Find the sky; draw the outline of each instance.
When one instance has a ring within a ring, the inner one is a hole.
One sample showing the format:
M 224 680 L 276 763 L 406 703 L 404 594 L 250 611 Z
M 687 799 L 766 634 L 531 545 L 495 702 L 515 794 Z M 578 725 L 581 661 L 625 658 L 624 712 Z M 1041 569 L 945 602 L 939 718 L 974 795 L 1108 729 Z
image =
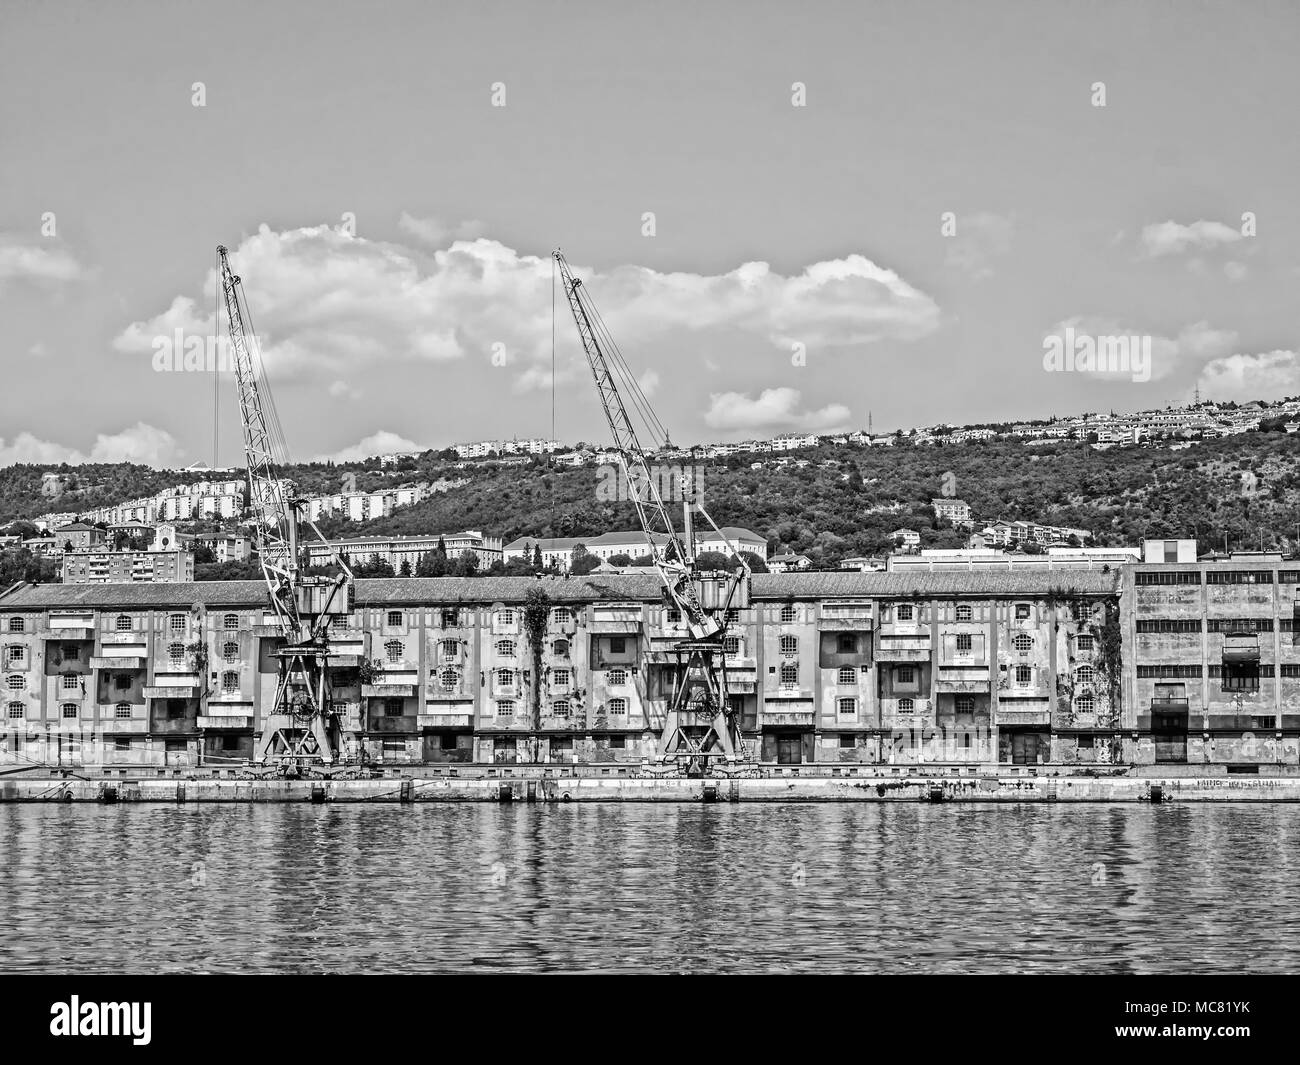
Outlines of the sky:
M 353 457 L 489 438 L 551 436 L 553 336 L 555 435 L 603 443 L 609 437 L 571 317 L 553 285 L 550 251 L 562 246 L 676 444 L 944 422 L 962 424 L 1165 406 L 1201 397 L 1238 400 L 1300 394 L 1300 202 L 1299 198 L 1300 6 L 1293 3 L 909 2 L 505 2 L 158 3 L 5 0 L 0 15 L 0 462 L 214 462 L 242 461 L 234 381 L 205 371 L 164 368 L 174 347 L 213 334 L 215 246 L 224 243 L 242 280 L 291 458 Z M 1135 338 L 1131 363 L 1048 365 L 1051 337 Z

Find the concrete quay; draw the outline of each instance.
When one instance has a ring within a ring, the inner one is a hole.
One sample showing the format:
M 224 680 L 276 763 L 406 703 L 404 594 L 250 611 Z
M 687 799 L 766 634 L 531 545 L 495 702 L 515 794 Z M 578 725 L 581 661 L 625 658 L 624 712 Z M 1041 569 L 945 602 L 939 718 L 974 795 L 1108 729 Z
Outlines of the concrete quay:
M 636 802 L 734 803 L 743 802 L 933 802 L 990 803 L 1117 802 L 1123 803 L 1300 802 L 1300 777 L 1160 777 L 1004 776 L 989 774 L 947 778 L 936 776 L 883 777 L 832 777 L 828 776 L 679 778 L 658 776 L 506 778 L 423 778 L 415 775 L 397 778 L 312 780 L 262 779 L 121 779 L 22 777 L 0 781 L 0 802 L 188 803 L 471 802 L 513 803 Z

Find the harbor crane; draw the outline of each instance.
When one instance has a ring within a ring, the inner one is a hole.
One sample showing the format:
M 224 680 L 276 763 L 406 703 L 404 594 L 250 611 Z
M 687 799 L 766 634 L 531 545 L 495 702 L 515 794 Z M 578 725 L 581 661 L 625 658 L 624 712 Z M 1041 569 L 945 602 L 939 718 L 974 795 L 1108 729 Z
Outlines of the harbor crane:
M 272 711 L 265 721 L 254 761 L 294 776 L 334 768 L 343 757 L 342 728 L 330 697 L 328 665 L 330 655 L 329 630 L 332 620 L 350 612 L 354 575 L 307 514 L 305 501 L 297 497 L 293 485 L 278 473 L 287 460 L 287 451 L 265 376 L 240 277 L 232 273 L 226 246 L 217 247 L 231 357 L 238 390 L 250 501 L 260 564 L 281 641 L 274 653 L 278 672 Z M 305 574 L 301 554 L 307 529 L 330 551 L 336 571 L 332 576 Z
M 729 611 L 749 607 L 751 569 L 700 502 L 700 486 L 683 480 L 680 484 L 683 507 L 681 535 L 675 530 L 663 498 L 661 479 L 653 472 L 619 387 L 620 381 L 647 430 L 664 430 L 582 284 L 559 249 L 553 253 L 563 288 L 591 371 L 624 477 L 655 568 L 663 584 L 667 602 L 678 611 L 688 635 L 674 647 L 676 661 L 658 753 L 660 763 L 674 762 L 692 775 L 701 775 L 720 761 L 733 768 L 751 761 L 740 727 L 739 714 L 728 697 L 724 642 Z M 695 519 L 703 519 L 727 547 L 737 566 L 731 571 L 702 571 L 697 564 Z

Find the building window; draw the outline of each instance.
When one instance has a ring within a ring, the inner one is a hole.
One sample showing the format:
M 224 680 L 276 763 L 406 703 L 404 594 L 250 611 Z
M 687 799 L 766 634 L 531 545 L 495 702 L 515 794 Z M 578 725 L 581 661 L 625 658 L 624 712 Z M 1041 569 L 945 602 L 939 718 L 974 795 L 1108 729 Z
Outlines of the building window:
M 1079 651 L 1088 652 L 1094 650 L 1094 637 L 1089 634 L 1079 634 L 1076 638 L 1076 646 Z
M 403 652 L 403 645 L 401 641 L 395 640 L 385 642 L 385 652 L 389 663 L 396 663 L 401 660 Z
M 780 650 L 782 654 L 796 654 L 798 651 L 798 638 L 791 635 L 785 635 L 780 638 Z
M 173 643 L 168 646 L 168 656 L 172 665 L 179 665 L 183 662 L 185 655 L 185 648 L 183 644 L 179 643 Z
M 78 716 L 78 707 L 75 703 L 62 704 L 61 713 L 62 719 L 76 719 Z
M 507 687 L 512 687 L 515 682 L 514 670 L 504 668 L 496 670 L 496 682 L 498 686 Z
M 25 631 L 25 620 L 20 617 L 10 617 L 8 625 L 8 631 L 12 633 L 21 633 Z
M 114 689 L 120 691 L 129 690 L 131 686 L 131 675 L 124 673 L 114 674 Z
M 617 636 L 610 638 L 610 654 L 624 654 L 626 651 L 626 637 Z
M 1033 640 L 1031 636 L 1025 633 L 1018 633 L 1013 639 L 1012 643 L 1015 650 L 1021 653 L 1025 653 L 1031 650 L 1033 645 Z
M 956 651 L 959 653 L 969 653 L 972 651 L 973 641 L 971 634 L 963 633 L 956 636 Z
M 625 670 L 619 669 L 608 671 L 606 678 L 607 685 L 612 686 L 621 686 L 627 684 L 627 674 Z
M 611 750 L 618 750 L 625 749 L 626 745 L 626 737 L 621 735 L 608 737 L 608 745 Z
M 403 622 L 403 613 L 400 611 L 388 611 L 386 625 L 392 627 L 402 626 Z
M 384 716 L 391 717 L 398 717 L 403 716 L 403 699 L 399 698 L 385 698 L 383 702 Z
M 1074 707 L 1077 713 L 1088 714 L 1093 712 L 1094 708 L 1094 696 L 1089 692 L 1083 692 L 1076 696 L 1074 700 Z
M 6 685 L 9 690 L 22 690 L 26 688 L 26 678 L 21 675 L 14 674 L 7 677 L 6 681 Z
M 237 615 L 233 614 L 226 614 L 223 618 L 223 631 L 237 631 L 239 626 L 239 620 Z
M 681 623 L 681 614 L 680 609 L 674 607 L 668 609 L 666 615 L 666 623 L 670 625 L 676 625 Z
M 569 642 L 564 639 L 557 639 L 553 645 L 553 653 L 558 656 L 566 656 L 569 652 Z
M 899 666 L 897 669 L 897 675 L 898 683 L 902 685 L 911 685 L 915 683 L 915 668 L 911 666 Z
M 572 620 L 572 613 L 570 609 L 566 607 L 556 607 L 553 612 L 553 619 L 556 624 L 569 624 Z
M 975 706 L 975 701 L 973 696 L 955 696 L 955 712 L 961 714 L 970 714 L 974 712 Z
M 841 633 L 837 635 L 837 654 L 853 654 L 857 652 L 857 639 L 852 633 Z
M 25 716 L 25 707 L 23 703 L 19 702 L 10 702 L 7 706 L 7 717 L 10 719 L 23 719 Z
M 186 616 L 182 614 L 175 614 L 170 616 L 169 621 L 169 627 L 171 632 L 176 633 L 182 633 L 186 631 Z
M 63 659 L 70 661 L 76 661 L 79 657 L 78 646 L 74 644 L 63 644 L 61 647 L 61 655 Z
M 740 651 L 740 640 L 736 637 L 725 637 L 723 643 L 724 655 L 730 658 L 739 656 Z
M 896 611 L 897 621 L 912 621 L 914 618 L 914 607 L 910 604 L 899 604 Z
M 508 700 L 498 700 L 496 704 L 496 716 L 500 718 L 513 717 L 515 712 L 515 701 L 506 699 Z
M 915 707 L 915 701 L 911 698 L 901 698 L 898 702 L 898 710 L 902 713 L 910 713 L 914 711 Z
M 843 667 L 838 670 L 837 680 L 839 684 L 843 685 L 856 683 L 856 672 L 854 668 L 850 667 Z
M 973 608 L 968 604 L 961 604 L 956 607 L 956 620 L 959 622 L 969 622 L 973 620 Z
M 239 648 L 238 643 L 231 641 L 223 644 L 223 657 L 227 660 L 233 660 L 237 658 L 239 653 Z
M 503 657 L 513 657 L 516 653 L 515 642 L 508 640 L 498 640 L 495 645 L 496 654 Z
M 446 639 L 441 642 L 441 651 L 444 657 L 454 657 L 458 655 L 459 649 L 459 641 L 452 639 Z
M 612 716 L 620 716 L 626 714 L 627 710 L 627 700 L 623 698 L 614 698 L 609 700 L 608 705 L 608 713 Z
M 66 691 L 71 690 L 76 690 L 80 687 L 79 675 L 71 673 L 62 675 L 61 684 L 62 689 Z
M 780 613 L 780 623 L 792 623 L 796 621 L 797 615 L 795 606 L 787 604 L 782 607 Z
M 24 657 L 24 653 L 25 649 L 21 646 L 12 646 L 8 648 L 8 659 L 11 664 L 15 664 L 21 662 Z
M 856 699 L 848 697 L 838 699 L 837 708 L 838 714 L 842 717 L 856 715 Z
M 239 675 L 237 671 L 225 671 L 222 675 L 222 687 L 223 691 L 229 693 L 237 691 L 239 684 Z
M 786 664 L 781 667 L 780 674 L 780 683 L 782 687 L 797 687 L 798 683 L 798 669 L 796 665 Z
M 497 624 L 503 626 L 513 626 L 515 623 L 515 615 L 513 610 L 505 610 L 498 612 L 496 618 Z
M 121 632 L 130 631 L 132 628 L 132 622 L 130 616 L 122 615 L 116 618 L 115 623 L 115 630 Z
M 1094 675 L 1094 670 L 1092 666 L 1085 665 L 1079 667 L 1076 671 L 1075 675 L 1076 683 L 1081 686 L 1089 686 L 1093 683 Z
M 839 747 L 842 749 L 851 749 L 856 748 L 856 738 L 855 734 L 849 733 L 839 735 Z
M 1032 668 L 1027 665 L 1017 665 L 1015 668 L 1015 681 L 1018 686 L 1030 686 L 1032 682 Z
M 458 675 L 456 671 L 452 669 L 445 669 L 440 675 L 440 684 L 443 691 L 454 691 L 458 685 Z
M 443 609 L 441 612 L 441 625 L 445 628 L 458 627 L 458 611 L 454 609 Z
M 559 718 L 568 718 L 570 715 L 570 702 L 566 699 L 555 700 L 552 706 L 552 715 Z
M 1015 606 L 1015 620 L 1027 620 L 1031 613 L 1029 604 L 1023 603 L 1017 603 Z
M 132 708 L 130 703 L 124 702 L 118 702 L 115 707 L 115 719 L 122 720 L 129 720 L 132 716 Z

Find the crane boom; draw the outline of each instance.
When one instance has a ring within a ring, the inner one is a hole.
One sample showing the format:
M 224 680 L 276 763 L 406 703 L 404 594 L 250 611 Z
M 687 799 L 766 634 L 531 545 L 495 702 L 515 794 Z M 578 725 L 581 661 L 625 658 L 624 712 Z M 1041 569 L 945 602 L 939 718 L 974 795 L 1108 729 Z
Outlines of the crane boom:
M 721 626 L 705 612 L 690 578 L 690 568 L 694 553 L 684 545 L 673 526 L 657 484 L 615 381 L 594 324 L 598 317 L 588 298 L 580 280 L 574 277 L 566 259 L 558 250 L 555 255 L 563 285 L 596 386 L 602 406 L 627 483 L 629 493 L 646 537 L 650 556 L 666 590 L 681 611 L 694 638 L 706 638 L 717 633 Z
M 709 758 L 747 759 L 746 746 L 740 732 L 738 714 L 728 698 L 723 640 L 732 603 L 748 606 L 750 568 L 691 493 L 684 493 L 682 536 L 677 534 L 619 388 L 606 346 L 611 347 L 619 369 L 646 413 L 653 415 L 612 342 L 581 280 L 577 278 L 560 250 L 553 253 L 565 293 L 639 521 L 647 541 L 650 556 L 668 596 L 683 616 L 690 638 L 677 645 L 677 666 L 659 749 L 661 761 L 670 757 L 686 761 L 689 771 L 702 772 Z M 734 569 L 723 575 L 697 572 L 693 518 L 698 514 L 711 525 L 737 562 Z

